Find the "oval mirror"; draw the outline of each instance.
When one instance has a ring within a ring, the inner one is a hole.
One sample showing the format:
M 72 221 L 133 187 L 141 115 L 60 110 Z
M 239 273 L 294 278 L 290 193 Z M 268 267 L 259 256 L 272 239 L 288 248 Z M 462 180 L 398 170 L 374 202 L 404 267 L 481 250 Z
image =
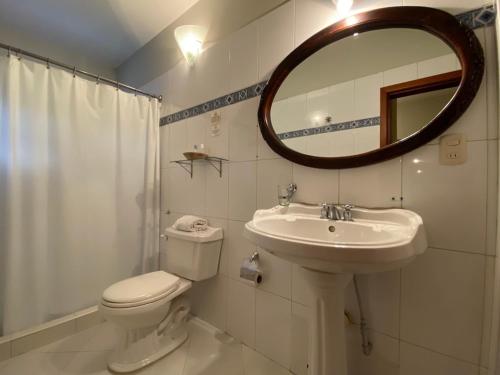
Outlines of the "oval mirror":
M 453 124 L 467 108 L 476 94 L 483 75 L 483 53 L 475 34 L 446 12 L 426 7 L 392 7 L 358 14 L 326 28 L 313 36 L 291 53 L 277 68 L 271 77 L 262 95 L 259 110 L 259 124 L 264 138 L 275 152 L 296 163 L 318 168 L 344 168 L 361 166 L 396 157 L 432 140 Z

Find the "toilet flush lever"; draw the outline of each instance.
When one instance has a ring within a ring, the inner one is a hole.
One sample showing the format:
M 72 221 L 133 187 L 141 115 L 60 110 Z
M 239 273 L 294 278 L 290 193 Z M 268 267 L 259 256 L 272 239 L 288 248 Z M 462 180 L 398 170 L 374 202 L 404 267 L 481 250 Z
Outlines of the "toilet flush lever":
M 168 236 L 165 234 L 160 234 L 160 238 L 166 241 L 168 240 Z

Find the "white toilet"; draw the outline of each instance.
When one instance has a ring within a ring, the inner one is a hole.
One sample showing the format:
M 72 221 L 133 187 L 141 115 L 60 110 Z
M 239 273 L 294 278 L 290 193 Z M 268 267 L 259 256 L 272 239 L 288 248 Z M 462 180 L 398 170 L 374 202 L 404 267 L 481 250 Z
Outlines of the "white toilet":
M 210 227 L 205 231 L 193 232 L 181 232 L 171 227 L 166 230 L 168 243 L 167 250 L 160 253 L 161 270 L 130 278 L 116 283 L 107 288 L 103 293 L 100 305 L 100 310 L 108 321 L 113 322 L 123 330 L 123 337 L 108 362 L 108 367 L 114 372 L 131 372 L 150 364 L 176 349 L 187 339 L 188 335 L 185 324 L 189 310 L 189 302 L 183 294 L 191 287 L 191 282 L 209 279 L 217 274 L 223 235 L 222 229 Z

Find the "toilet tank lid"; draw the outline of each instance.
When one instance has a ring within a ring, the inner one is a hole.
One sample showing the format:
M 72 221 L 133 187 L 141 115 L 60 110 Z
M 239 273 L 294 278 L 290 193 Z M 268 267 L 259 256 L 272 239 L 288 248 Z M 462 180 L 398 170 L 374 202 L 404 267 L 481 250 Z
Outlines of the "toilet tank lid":
M 186 232 L 177 230 L 172 227 L 168 227 L 166 231 L 167 236 L 170 236 L 174 238 L 181 239 L 187 241 L 196 242 L 200 243 L 209 242 L 220 240 L 223 238 L 223 232 L 222 228 L 208 227 L 205 231 Z

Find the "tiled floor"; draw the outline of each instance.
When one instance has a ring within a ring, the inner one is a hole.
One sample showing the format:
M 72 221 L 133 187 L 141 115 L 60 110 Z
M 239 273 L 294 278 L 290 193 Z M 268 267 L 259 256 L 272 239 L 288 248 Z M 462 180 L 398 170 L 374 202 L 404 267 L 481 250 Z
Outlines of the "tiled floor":
M 196 320 L 191 320 L 188 325 L 190 336 L 186 343 L 175 351 L 154 364 L 133 374 L 156 375 L 285 375 L 292 375 L 288 371 L 227 335 L 213 330 Z M 110 354 L 118 334 L 111 324 L 104 323 L 62 340 L 4 362 L 0 362 L 0 375 L 99 375 L 112 374 L 106 367 L 106 361 Z

